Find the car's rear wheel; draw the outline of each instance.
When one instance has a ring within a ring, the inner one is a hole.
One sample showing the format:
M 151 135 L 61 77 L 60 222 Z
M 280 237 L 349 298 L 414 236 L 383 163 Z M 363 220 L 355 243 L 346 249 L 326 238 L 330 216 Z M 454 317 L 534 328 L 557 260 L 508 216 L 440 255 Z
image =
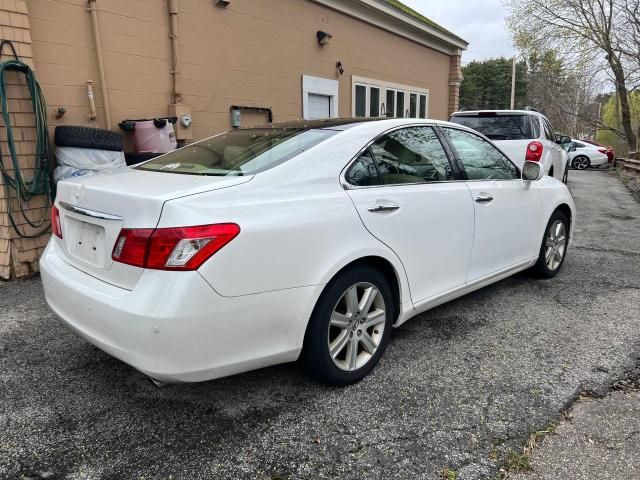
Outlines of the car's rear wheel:
M 590 160 L 588 157 L 584 156 L 578 156 L 573 159 L 572 164 L 573 168 L 577 169 L 578 170 L 583 170 L 587 169 L 590 165 Z
M 359 381 L 367 375 L 377 364 L 388 343 L 394 310 L 393 299 L 388 282 L 379 271 L 363 264 L 343 272 L 328 285 L 319 300 L 311 317 L 305 341 L 303 357 L 308 370 L 321 381 L 337 385 L 348 385 Z
M 540 250 L 538 260 L 532 269 L 533 273 L 542 278 L 550 278 L 556 275 L 560 270 L 564 262 L 568 245 L 569 233 L 569 222 L 565 214 L 561 210 L 556 210 L 551 217 L 547 225 Z
M 569 165 L 568 162 L 565 168 L 562 180 L 563 183 L 566 184 L 568 183 L 568 175 L 569 169 Z

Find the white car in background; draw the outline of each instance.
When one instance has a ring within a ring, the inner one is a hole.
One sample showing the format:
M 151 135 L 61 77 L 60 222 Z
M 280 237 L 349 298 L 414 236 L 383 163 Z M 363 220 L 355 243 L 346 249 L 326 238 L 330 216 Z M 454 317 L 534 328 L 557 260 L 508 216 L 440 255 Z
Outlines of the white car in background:
M 570 165 L 577 170 L 584 170 L 590 167 L 600 167 L 604 165 L 608 165 L 608 160 L 607 149 L 603 147 L 572 139 L 572 146 L 575 147 L 575 151 L 569 151 Z
M 545 174 L 567 183 L 569 162 L 568 156 L 562 145 L 571 141 L 570 137 L 557 136 L 549 120 L 542 114 L 534 110 L 483 110 L 481 111 L 462 111 L 454 113 L 451 117 L 450 121 L 473 129 L 483 134 L 502 150 L 521 168 L 525 161 L 533 161 L 542 163 Z
M 53 235 L 39 263 L 46 299 L 51 309 L 76 332 L 98 347 L 161 382 L 202 381 L 303 358 L 309 370 L 326 383 L 347 384 L 360 380 L 374 367 L 385 350 L 392 328 L 431 308 L 529 268 L 542 277 L 551 278 L 561 270 L 573 229 L 576 208 L 567 186 L 544 175 L 539 163 L 527 162 L 522 171 L 487 139 L 471 129 L 446 122 L 406 119 L 365 121 L 347 120 L 297 122 L 225 132 L 128 169 L 60 181 L 52 214 Z

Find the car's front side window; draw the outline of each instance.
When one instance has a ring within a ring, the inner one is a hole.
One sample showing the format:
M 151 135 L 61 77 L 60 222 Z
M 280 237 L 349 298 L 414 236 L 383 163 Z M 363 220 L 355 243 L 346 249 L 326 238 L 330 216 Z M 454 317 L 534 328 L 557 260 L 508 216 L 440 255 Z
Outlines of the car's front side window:
M 470 132 L 465 131 L 452 128 L 442 128 L 445 134 L 456 151 L 466 171 L 468 180 L 486 180 L 490 179 L 505 180 L 516 179 L 520 178 L 519 170 L 512 162 L 493 145 L 484 139 Z
M 444 149 L 432 127 L 421 127 L 409 127 L 394 131 L 376 140 L 371 147 L 383 184 L 388 185 L 445 181 L 453 179 L 452 169 Z

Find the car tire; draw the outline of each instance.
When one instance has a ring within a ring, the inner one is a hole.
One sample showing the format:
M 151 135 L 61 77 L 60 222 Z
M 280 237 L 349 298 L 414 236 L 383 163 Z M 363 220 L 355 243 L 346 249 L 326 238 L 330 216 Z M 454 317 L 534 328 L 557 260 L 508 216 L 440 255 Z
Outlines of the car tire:
M 569 165 L 568 162 L 565 168 L 562 180 L 562 181 L 565 185 L 569 182 L 568 181 Z
M 56 126 L 54 137 L 55 145 L 63 147 L 71 147 L 92 149 L 114 151 L 123 151 L 123 141 L 122 137 L 119 133 L 101 129 L 81 126 L 65 126 Z
M 572 160 L 572 167 L 575 169 L 579 170 L 583 170 L 587 169 L 590 165 L 590 159 L 585 156 L 581 155 L 576 157 Z
M 570 228 L 569 221 L 565 213 L 557 209 L 551 216 L 546 227 L 540 248 L 538 260 L 531 270 L 534 275 L 540 278 L 550 278 L 555 276 L 561 269 L 565 260 L 568 246 Z
M 359 265 L 342 272 L 326 286 L 315 307 L 306 332 L 302 358 L 307 371 L 323 383 L 341 386 L 352 384 L 361 380 L 375 367 L 385 350 L 389 340 L 396 309 L 388 280 L 377 270 L 367 265 Z M 367 293 L 374 294 L 366 311 L 360 309 L 367 303 L 365 299 Z

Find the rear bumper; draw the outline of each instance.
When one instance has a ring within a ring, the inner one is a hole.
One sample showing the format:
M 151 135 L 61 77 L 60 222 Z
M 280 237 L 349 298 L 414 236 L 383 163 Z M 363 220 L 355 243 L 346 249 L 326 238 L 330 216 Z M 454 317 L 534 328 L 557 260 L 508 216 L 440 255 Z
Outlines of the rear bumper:
M 608 156 L 604 155 L 600 156 L 597 156 L 591 157 L 591 166 L 598 166 L 607 165 L 609 162 Z
M 299 355 L 307 322 L 321 286 L 299 288 L 239 297 L 223 297 L 216 293 L 197 272 L 169 272 L 146 270 L 133 290 L 126 290 L 98 280 L 67 264 L 56 252 L 56 242 L 50 242 L 41 259 L 40 266 L 46 300 L 51 310 L 76 332 L 99 348 L 148 375 L 164 382 L 191 382 L 208 380 L 274 364 L 295 360 Z

